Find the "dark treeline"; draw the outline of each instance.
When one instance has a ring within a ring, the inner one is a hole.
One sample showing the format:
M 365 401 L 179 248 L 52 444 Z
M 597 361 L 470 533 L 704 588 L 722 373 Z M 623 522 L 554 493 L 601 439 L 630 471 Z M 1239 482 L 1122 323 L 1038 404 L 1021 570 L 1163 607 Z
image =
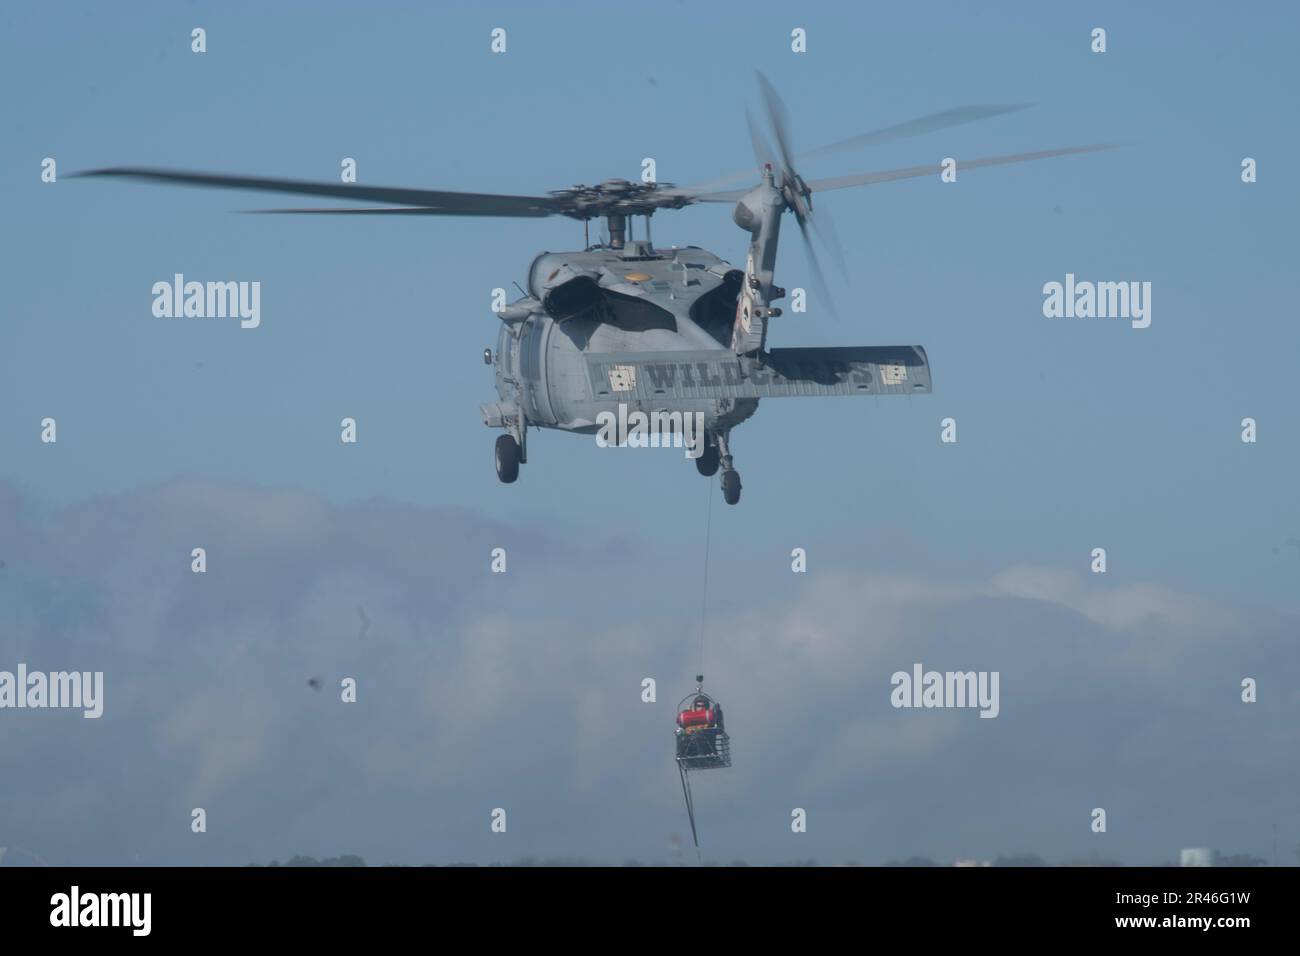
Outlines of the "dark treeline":
M 1121 867 L 1125 865 L 1120 861 L 1095 855 L 1084 858 L 1069 859 L 1053 864 L 1035 854 L 1017 853 L 997 856 L 992 861 L 971 861 L 960 864 L 1002 867 Z M 424 866 L 458 867 L 493 866 L 532 867 L 602 867 L 612 865 L 607 861 L 570 857 L 522 857 L 510 863 L 479 864 L 457 862 L 420 864 Z M 249 866 L 292 867 L 364 867 L 368 865 L 359 855 L 344 855 L 322 859 L 306 856 L 295 856 L 283 863 L 274 860 L 267 864 L 254 863 Z M 1267 860 L 1247 854 L 1220 854 L 1215 852 L 1215 866 L 1239 867 L 1269 865 Z M 927 857 L 913 856 L 899 860 L 888 860 L 883 865 L 889 867 L 933 867 L 959 865 L 952 863 L 939 863 Z M 654 867 L 687 865 L 690 861 L 685 856 L 668 860 L 642 861 L 628 858 L 618 865 L 629 867 L 650 866 Z M 768 865 L 787 867 L 815 867 L 823 865 L 814 859 L 797 859 Z M 705 860 L 702 865 L 714 867 L 722 866 L 745 867 L 752 864 L 739 859 L 726 862 Z M 824 865 L 854 867 L 864 865 L 854 860 Z M 1175 862 L 1165 862 L 1164 866 L 1177 866 Z

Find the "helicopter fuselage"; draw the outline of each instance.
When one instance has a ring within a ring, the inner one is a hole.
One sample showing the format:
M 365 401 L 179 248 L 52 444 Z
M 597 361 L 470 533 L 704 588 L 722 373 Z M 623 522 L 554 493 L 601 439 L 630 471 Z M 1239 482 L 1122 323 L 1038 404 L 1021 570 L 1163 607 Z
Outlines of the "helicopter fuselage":
M 655 412 L 700 413 L 707 432 L 724 432 L 756 412 L 758 398 L 683 398 L 665 394 L 654 399 L 593 387 L 587 360 L 590 355 L 682 353 L 682 362 L 668 363 L 675 380 L 710 379 L 709 363 L 699 361 L 702 352 L 735 358 L 730 343 L 743 273 L 709 251 L 693 246 L 657 251 L 646 241 L 629 241 L 622 250 L 598 245 L 579 252 L 541 253 L 528 271 L 528 295 L 500 311 L 502 322 L 493 356 L 496 389 L 501 401 L 483 409 L 487 423 L 507 425 L 520 412 L 528 425 L 584 433 L 597 432 L 600 413 Z

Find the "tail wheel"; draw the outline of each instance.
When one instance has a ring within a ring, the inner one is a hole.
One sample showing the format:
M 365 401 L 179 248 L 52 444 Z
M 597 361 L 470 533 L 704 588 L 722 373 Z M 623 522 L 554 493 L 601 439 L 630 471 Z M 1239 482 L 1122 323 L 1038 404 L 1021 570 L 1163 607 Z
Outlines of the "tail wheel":
M 734 505 L 738 503 L 740 499 L 741 489 L 741 483 L 739 473 L 734 470 L 728 470 L 723 473 L 722 484 L 722 489 L 725 502 L 729 505 Z
M 495 461 L 497 474 L 502 483 L 513 483 L 518 477 L 520 458 L 520 447 L 513 436 L 507 434 L 497 437 L 495 448 Z
M 701 455 L 695 459 L 695 464 L 700 474 L 706 477 L 711 477 L 716 474 L 719 466 L 720 454 L 717 446 L 706 441 Z

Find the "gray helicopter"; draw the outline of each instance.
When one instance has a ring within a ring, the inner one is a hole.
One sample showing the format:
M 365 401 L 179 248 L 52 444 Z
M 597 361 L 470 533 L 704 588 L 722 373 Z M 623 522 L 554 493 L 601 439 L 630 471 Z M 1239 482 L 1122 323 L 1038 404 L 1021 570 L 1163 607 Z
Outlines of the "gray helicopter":
M 690 456 L 703 476 L 720 475 L 725 502 L 738 503 L 742 484 L 731 452 L 730 431 L 754 414 L 764 397 L 924 394 L 932 389 L 926 350 L 916 345 L 819 348 L 767 348 L 768 323 L 783 313 L 775 304 L 787 293 L 773 281 L 782 215 L 792 213 L 800 230 L 818 288 L 826 289 L 811 235 L 843 262 L 824 210 L 813 216 L 813 193 L 944 173 L 939 163 L 806 182 L 795 165 L 834 152 L 909 137 L 1021 109 L 1024 104 L 959 107 L 853 137 L 796 157 L 791 152 L 786 109 L 761 73 L 758 82 L 776 150 L 747 113 L 759 173 L 757 185 L 730 190 L 720 188 L 754 176 L 750 171 L 692 187 L 614 179 L 592 186 L 580 185 L 535 197 L 365 186 L 132 167 L 99 169 L 76 175 L 121 177 L 173 184 L 289 193 L 374 202 L 382 206 L 267 209 L 263 213 L 521 217 L 565 216 L 585 223 L 603 218 L 608 238 L 573 252 L 542 253 L 532 261 L 522 297 L 501 307 L 496 349 L 484 349 L 484 362 L 493 366 L 498 401 L 481 406 L 485 425 L 503 430 L 494 447 L 499 480 L 513 483 L 527 457 L 528 428 L 549 428 L 593 436 L 614 418 L 623 423 L 635 416 L 678 430 L 689 419 L 703 425 Z M 660 250 L 650 242 L 650 219 L 656 212 L 699 203 L 734 203 L 733 221 L 751 237 L 743 270 L 696 245 Z M 1107 145 L 1090 145 L 961 161 L 962 170 L 1106 149 Z M 645 237 L 632 236 L 635 217 L 645 217 Z

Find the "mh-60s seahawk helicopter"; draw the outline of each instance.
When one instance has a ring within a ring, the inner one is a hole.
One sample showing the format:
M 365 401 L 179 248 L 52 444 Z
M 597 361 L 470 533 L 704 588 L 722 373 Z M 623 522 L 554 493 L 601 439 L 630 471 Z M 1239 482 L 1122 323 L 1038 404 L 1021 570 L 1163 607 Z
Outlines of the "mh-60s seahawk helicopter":
M 747 113 L 759 175 L 758 185 L 729 191 L 718 188 L 753 176 L 747 172 L 693 187 L 612 179 L 595 186 L 579 185 L 537 197 L 364 186 L 131 167 L 100 169 L 78 175 L 126 177 L 174 184 L 257 190 L 376 202 L 384 206 L 256 210 L 267 213 L 524 217 L 566 216 L 581 221 L 604 218 L 608 239 L 573 252 L 541 253 L 529 267 L 525 295 L 498 311 L 502 322 L 495 351 L 485 349 L 484 360 L 494 366 L 498 401 L 481 407 L 486 426 L 504 429 L 494 448 L 499 480 L 512 483 L 526 459 L 529 426 L 593 435 L 613 415 L 624 421 L 635 411 L 670 423 L 698 413 L 704 423 L 704 446 L 695 453 L 696 468 L 707 477 L 720 471 L 725 502 L 738 503 L 742 485 L 730 451 L 730 430 L 753 415 L 763 397 L 914 394 L 931 392 L 929 361 L 922 346 L 767 349 L 768 321 L 783 314 L 774 304 L 787 293 L 773 282 L 781 216 L 790 211 L 800 229 L 818 287 L 826 288 L 808 230 L 842 260 L 824 211 L 813 218 L 812 193 L 944 173 L 941 163 L 808 181 L 796 171 L 785 108 L 767 79 L 757 75 L 775 151 Z M 698 203 L 734 203 L 733 220 L 751 236 L 743 271 L 696 245 L 659 251 L 650 241 L 650 216 Z M 802 162 L 836 151 L 909 137 L 1021 109 L 1023 105 L 959 107 L 860 135 L 797 157 Z M 960 161 L 962 170 L 1105 149 L 1103 144 Z M 645 217 L 645 239 L 637 240 L 628 234 L 635 216 Z

